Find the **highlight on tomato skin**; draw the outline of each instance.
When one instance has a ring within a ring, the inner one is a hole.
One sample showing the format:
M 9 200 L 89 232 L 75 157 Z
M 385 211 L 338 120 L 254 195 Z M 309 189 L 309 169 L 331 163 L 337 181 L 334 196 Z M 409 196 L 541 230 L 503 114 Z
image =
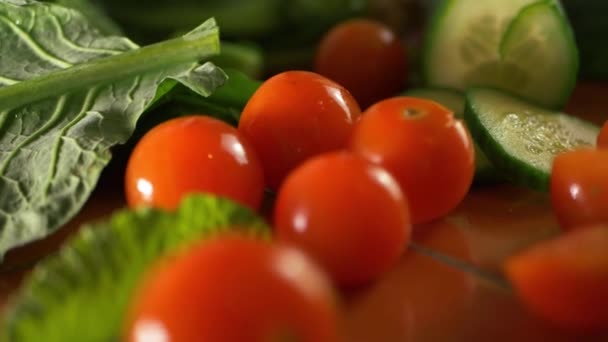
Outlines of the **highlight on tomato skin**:
M 566 230 L 571 230 L 579 227 L 597 223 L 608 223 L 608 150 L 586 148 L 563 153 L 556 156 L 553 163 L 550 184 L 551 204 L 555 215 L 562 228 Z
M 608 332 L 608 271 L 608 223 L 590 226 L 582 226 L 555 239 L 540 243 L 508 259 L 505 264 L 505 272 L 523 303 L 531 312 L 563 329 L 583 333 Z
M 362 108 L 366 108 L 378 101 L 395 95 L 404 89 L 407 81 L 407 59 L 405 47 L 396 33 L 384 23 L 375 20 L 363 18 L 356 18 L 339 23 L 326 34 L 321 41 L 316 53 L 314 70 L 319 73 L 341 84 L 351 92 Z
M 125 340 L 133 342 L 165 341 L 180 342 L 204 341 L 209 342 L 256 342 L 279 341 L 328 342 L 340 341 L 339 323 L 340 311 L 337 305 L 335 294 L 327 277 L 307 256 L 298 250 L 287 246 L 238 235 L 225 235 L 198 242 L 179 253 L 157 264 L 145 278 L 130 306 L 124 329 Z
M 606 121 L 603 126 L 599 134 L 597 142 L 597 146 L 600 148 L 608 148 L 608 121 Z
M 168 120 L 150 130 L 136 145 L 128 161 L 125 178 L 125 190 L 127 202 L 130 207 L 149 206 L 170 210 L 175 209 L 186 195 L 195 192 L 204 192 L 226 197 L 255 210 L 260 207 L 263 195 L 264 185 L 262 166 L 252 145 L 237 129 L 219 120 L 207 116 L 195 115 Z
M 386 168 L 398 181 L 409 201 L 412 223 L 416 224 L 432 221 L 444 216 L 457 207 L 469 191 L 474 175 L 474 148 L 471 136 L 463 122 L 454 118 L 453 114 L 450 110 L 431 100 L 401 96 L 380 101 L 366 110 L 354 129 L 350 145 L 351 150 L 371 161 Z
M 241 114 L 238 130 L 251 141 L 262 163 L 267 186 L 273 190 L 277 190 L 289 172 L 307 159 L 322 153 L 341 149 L 346 147 L 354 125 L 361 113 L 358 103 L 344 87 L 316 73 L 295 70 L 284 72 L 274 76 L 263 83 L 249 100 Z
M 328 273 L 337 284 L 343 287 L 351 287 L 365 285 L 378 278 L 395 265 L 403 253 L 410 238 L 411 226 L 406 198 L 401 191 L 398 184 L 386 170 L 353 154 L 345 152 L 334 152 L 310 159 L 291 173 L 280 189 L 277 197 L 274 220 L 276 237 L 280 241 L 297 246 L 313 257 Z

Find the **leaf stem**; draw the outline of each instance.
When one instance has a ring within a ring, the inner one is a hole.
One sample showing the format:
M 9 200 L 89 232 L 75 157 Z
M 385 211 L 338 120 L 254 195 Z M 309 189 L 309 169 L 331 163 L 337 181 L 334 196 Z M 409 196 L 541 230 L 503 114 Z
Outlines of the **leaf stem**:
M 219 53 L 220 45 L 218 29 L 214 21 L 210 20 L 185 36 L 158 43 L 113 56 L 93 60 L 64 69 L 58 70 L 36 78 L 20 82 L 10 86 L 0 88 L 0 110 L 10 110 L 31 103 L 61 94 L 69 93 L 78 89 L 83 89 L 93 85 L 99 85 L 109 83 L 117 79 L 126 78 L 190 61 L 194 63 Z

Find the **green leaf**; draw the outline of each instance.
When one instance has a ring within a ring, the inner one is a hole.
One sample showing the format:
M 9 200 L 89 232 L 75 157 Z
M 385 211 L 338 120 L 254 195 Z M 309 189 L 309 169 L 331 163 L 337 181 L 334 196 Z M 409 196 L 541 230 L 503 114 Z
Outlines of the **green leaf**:
M 251 211 L 228 200 L 211 196 L 197 195 L 187 199 L 175 214 L 156 210 L 124 211 L 117 213 L 108 221 L 86 227 L 56 255 L 48 258 L 39 264 L 25 283 L 9 310 L 0 330 L 5 332 L 5 338 L 11 341 L 104 341 L 119 340 L 125 312 L 141 277 L 153 262 L 186 246 L 191 242 L 230 230 L 243 232 L 263 238 L 270 238 L 270 231 L 264 222 Z
M 227 79 L 225 73 L 210 63 L 198 64 L 219 52 L 219 39 L 218 28 L 213 20 L 209 20 L 183 37 L 140 48 L 124 37 L 103 37 L 79 12 L 59 6 L 27 0 L 0 0 L 0 55 L 2 59 L 0 66 L 0 258 L 8 249 L 48 236 L 78 212 L 94 188 L 102 170 L 110 160 L 110 147 L 123 143 L 130 137 L 141 114 L 177 84 L 181 83 L 199 95 L 208 96 Z

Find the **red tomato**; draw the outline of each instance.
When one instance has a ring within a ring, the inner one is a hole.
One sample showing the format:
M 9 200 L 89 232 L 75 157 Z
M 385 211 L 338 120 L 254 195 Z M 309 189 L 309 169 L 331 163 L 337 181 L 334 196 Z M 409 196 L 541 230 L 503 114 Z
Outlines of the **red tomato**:
M 597 144 L 598 148 L 608 148 L 608 121 L 606 121 L 603 126 L 598 137 Z
M 315 71 L 341 84 L 351 92 L 363 108 L 367 107 L 380 100 L 393 96 L 404 89 L 407 78 L 407 59 L 404 46 L 397 35 L 385 24 L 368 19 L 359 18 L 343 22 L 339 24 L 327 33 L 321 42 L 317 52 L 315 63 Z
M 551 177 L 550 185 L 553 210 L 563 229 L 570 229 L 595 223 L 608 223 L 608 150 L 581 149 L 558 155 L 554 160 Z
M 275 210 L 275 221 L 276 233 L 279 240 L 294 244 L 306 251 L 321 264 L 339 285 L 350 286 L 367 283 L 381 275 L 395 264 L 408 243 L 411 230 L 406 200 L 396 182 L 387 171 L 351 154 L 337 152 L 313 158 L 294 171 L 286 180 L 278 194 Z
M 444 107 L 429 100 L 407 97 L 394 97 L 380 102 L 369 108 L 363 115 L 353 133 L 351 149 L 372 161 L 385 167 L 399 182 L 409 201 L 413 224 L 427 222 L 443 216 L 453 209 L 463 200 L 471 185 L 474 173 L 474 150 L 471 137 L 463 123 L 453 118 L 453 113 Z
M 138 143 L 131 155 L 127 165 L 125 186 L 127 202 L 132 207 L 147 205 L 171 210 L 177 207 L 185 195 L 194 192 L 205 192 L 228 197 L 255 210 L 260 206 L 263 195 L 263 174 L 261 165 L 250 143 L 233 127 L 219 120 L 202 116 L 191 116 L 169 120 L 150 130 Z
M 254 145 L 262 162 L 266 179 L 266 185 L 276 191 L 287 174 L 305 160 L 320 153 L 344 148 L 347 144 L 354 123 L 361 114 L 357 103 L 343 87 L 317 74 L 303 71 L 289 71 L 277 75 L 264 82 L 247 103 L 239 122 L 239 131 L 248 137 Z
M 235 236 L 226 236 L 199 243 L 181 255 L 158 266 L 146 280 L 131 308 L 126 330 L 127 340 L 133 342 L 156 341 L 187 342 L 197 341 L 214 342 L 237 342 L 298 341 L 321 342 L 338 340 L 338 314 L 330 284 L 324 274 L 300 252 L 292 248 Z
M 608 243 L 608 225 L 583 228 L 550 241 L 541 243 L 524 252 L 509 259 L 506 264 L 506 273 L 526 306 L 534 313 L 565 328 L 586 331 L 608 328 L 608 254 L 606 250 Z

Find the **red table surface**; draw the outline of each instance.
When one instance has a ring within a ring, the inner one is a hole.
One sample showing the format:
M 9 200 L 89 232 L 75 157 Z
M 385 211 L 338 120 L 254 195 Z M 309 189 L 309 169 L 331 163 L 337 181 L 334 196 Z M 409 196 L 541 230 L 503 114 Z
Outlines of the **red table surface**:
M 559 228 L 552 213 L 549 196 L 503 184 L 483 187 L 475 187 L 459 207 L 445 219 L 429 224 L 417 226 L 413 244 L 394 269 L 373 285 L 345 295 L 345 325 L 349 341 L 574 341 L 608 341 L 608 333 L 603 336 L 577 336 L 553 326 L 529 314 L 521 304 L 502 274 L 501 265 L 504 259 L 530 245 L 560 233 Z M 120 188 L 115 191 L 98 190 L 91 198 L 79 216 L 56 234 L 42 241 L 11 251 L 0 268 L 0 309 L 5 308 L 8 298 L 15 292 L 23 278 L 39 258 L 55 251 L 65 239 L 76 231 L 82 222 L 102 217 L 125 204 Z M 608 85 L 586 83 L 578 86 L 566 111 L 586 118 L 599 124 L 608 118 Z

